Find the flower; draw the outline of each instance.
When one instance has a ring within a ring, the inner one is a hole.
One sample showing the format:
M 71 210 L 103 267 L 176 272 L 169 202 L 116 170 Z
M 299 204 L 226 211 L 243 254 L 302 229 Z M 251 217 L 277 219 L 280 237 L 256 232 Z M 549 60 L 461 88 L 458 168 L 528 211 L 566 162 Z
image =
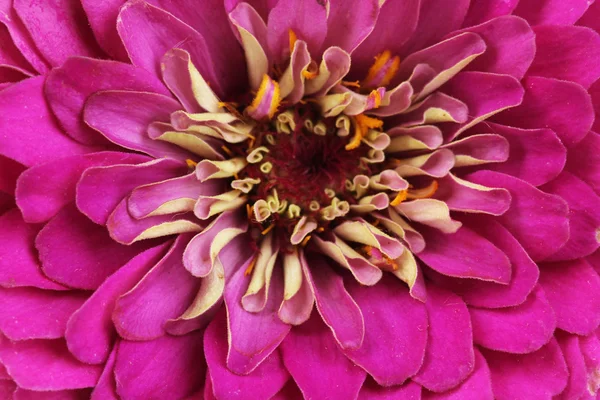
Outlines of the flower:
M 356 398 L 484 399 L 595 398 L 600 386 L 600 254 L 599 139 L 593 113 L 600 103 L 600 4 L 571 0 L 567 2 L 401 0 L 174 1 L 80 2 L 5 1 L 1 19 L 0 114 L 0 390 L 5 398 L 183 399 Z

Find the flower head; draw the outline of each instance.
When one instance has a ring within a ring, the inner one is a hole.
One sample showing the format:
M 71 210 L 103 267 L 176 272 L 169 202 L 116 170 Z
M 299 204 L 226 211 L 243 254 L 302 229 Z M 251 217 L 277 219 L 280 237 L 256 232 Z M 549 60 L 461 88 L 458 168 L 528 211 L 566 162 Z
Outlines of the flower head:
M 499 6 L 489 1 L 394 0 L 189 1 L 76 2 L 47 5 L 53 13 L 44 13 L 34 1 L 14 0 L 2 18 L 0 113 L 0 213 L 0 388 L 7 397 L 47 396 L 137 399 L 145 398 L 499 398 L 594 398 L 600 386 L 600 344 L 596 333 L 600 323 L 598 135 L 592 131 L 600 77 L 599 7 L 584 1 L 540 5 L 514 1 Z

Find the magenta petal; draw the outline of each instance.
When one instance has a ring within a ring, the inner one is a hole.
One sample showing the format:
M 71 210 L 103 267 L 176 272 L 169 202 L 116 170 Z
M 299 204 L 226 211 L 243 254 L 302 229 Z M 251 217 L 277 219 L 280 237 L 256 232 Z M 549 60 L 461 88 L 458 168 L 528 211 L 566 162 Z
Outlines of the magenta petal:
M 118 396 L 122 398 L 140 399 L 159 398 L 182 398 L 195 392 L 201 384 L 205 369 L 203 361 L 203 344 L 201 331 L 181 336 L 166 336 L 156 339 L 142 342 L 120 341 L 114 370 Z
M 302 325 L 293 328 L 281 346 L 282 355 L 285 366 L 290 373 L 302 392 L 305 398 L 323 399 L 327 398 L 334 399 L 355 399 L 366 377 L 366 372 L 357 366 L 344 355 L 330 332 L 317 313 L 313 313 L 310 319 Z
M 517 5 L 519 1 L 517 0 L 507 0 L 500 2 L 496 0 L 479 0 L 471 2 L 467 16 L 465 19 L 464 26 L 470 26 L 480 24 L 493 19 L 496 17 L 511 14 L 514 9 Z
M 565 244 L 569 237 L 568 207 L 566 202 L 560 197 L 542 192 L 524 181 L 507 175 L 490 171 L 480 171 L 468 175 L 466 179 L 483 185 L 507 188 L 511 193 L 512 199 L 511 206 L 508 211 L 497 219 L 502 223 L 520 243 L 534 261 L 540 260 L 547 257 Z
M 584 260 L 575 260 L 566 262 L 542 264 L 540 268 L 540 284 L 544 289 L 545 293 L 557 316 L 557 326 L 561 329 L 574 334 L 586 335 L 594 331 L 600 323 L 600 278 L 591 266 Z
M 89 389 L 72 390 L 50 391 L 34 391 L 18 388 L 15 392 L 12 400 L 84 400 L 89 399 L 91 390 Z
M 149 158 L 138 154 L 111 152 L 100 152 L 63 158 L 30 168 L 19 177 L 16 193 L 17 203 L 23 214 L 25 220 L 30 223 L 45 222 L 57 214 L 61 208 L 74 200 L 76 186 L 83 172 L 88 168 L 98 166 L 106 166 L 116 164 L 138 164 L 149 160 Z
M 429 328 L 428 341 L 422 368 L 412 379 L 427 389 L 437 392 L 449 390 L 464 381 L 474 368 L 474 357 L 472 331 L 470 319 L 467 307 L 459 297 L 452 293 L 433 285 L 429 285 L 426 305 L 429 317 Z
M 268 29 L 268 45 L 275 62 L 280 62 L 284 58 L 289 55 L 290 50 L 289 45 L 289 30 L 293 30 L 298 39 L 306 42 L 310 53 L 313 57 L 317 57 L 324 41 L 327 35 L 327 23 L 328 5 L 326 1 L 304 0 L 289 0 L 287 1 L 279 1 L 270 11 L 267 25 Z M 292 15 L 301 15 L 306 17 L 300 18 L 293 18 Z
M 449 391 L 442 393 L 424 392 L 422 396 L 423 400 L 490 400 L 494 399 L 494 394 L 492 390 L 490 371 L 485 359 L 478 350 L 475 350 L 475 364 L 474 369 L 470 376 L 459 386 Z
M 64 341 L 60 339 L 54 340 L 30 340 L 15 342 L 10 342 L 1 336 L 0 341 L 0 360 L 4 365 L 11 376 L 20 388 L 42 391 L 87 388 L 95 385 L 102 371 L 102 367 L 83 364 L 78 361 L 69 353 Z
M 142 278 L 160 259 L 164 254 L 169 242 L 141 253 L 108 278 L 80 308 L 69 319 L 65 335 L 69 350 L 76 358 L 83 362 L 93 364 L 99 364 L 105 361 L 109 354 L 116 335 L 112 320 L 112 314 L 117 298 L 135 286 Z
M 412 381 L 407 382 L 406 384 L 401 386 L 383 387 L 368 379 L 367 379 L 363 385 L 359 393 L 358 400 L 421 400 L 421 386 Z
M 557 339 L 569 370 L 569 380 L 567 386 L 558 399 L 562 400 L 575 399 L 586 399 L 585 395 L 590 395 L 587 391 L 588 381 L 585 361 L 580 346 L 578 336 L 567 334 L 563 332 L 559 332 Z
M 511 279 L 507 285 L 471 279 L 462 279 L 448 278 L 441 275 L 435 278 L 435 282 L 461 296 L 468 305 L 485 308 L 496 308 L 513 306 L 523 303 L 536 284 L 539 276 L 538 268 L 508 230 L 499 223 L 490 217 L 473 216 L 469 218 L 461 218 L 467 225 L 482 236 L 487 238 L 509 258 L 512 270 Z
M 600 65 L 597 61 L 600 57 L 600 35 L 591 29 L 585 27 L 567 26 L 540 26 L 535 28 L 536 40 L 536 56 L 527 74 L 534 76 L 540 76 L 576 82 L 587 88 L 600 77 Z
M 533 77 L 529 76 L 522 81 L 525 89 L 525 95 L 520 106 L 506 111 L 493 118 L 495 122 L 517 127 L 529 129 L 548 128 L 553 130 L 567 147 L 581 141 L 590 129 L 594 120 L 594 112 L 589 95 L 583 87 L 576 83 L 541 77 Z
M 113 241 L 109 236 L 105 228 L 95 224 L 82 214 L 72 204 L 63 208 L 39 233 L 35 243 L 38 250 L 44 273 L 52 279 L 67 286 L 82 289 L 95 289 L 109 276 L 139 252 L 143 247 L 139 245 L 131 246 L 123 246 Z
M 427 341 L 427 311 L 423 303 L 411 297 L 405 285 L 391 275 L 387 274 L 373 287 L 367 287 L 359 284 L 353 278 L 347 281 L 348 290 L 353 299 L 357 302 L 363 314 L 365 323 L 365 335 L 362 346 L 358 349 L 343 351 L 349 358 L 364 369 L 382 386 L 400 385 L 417 372 L 423 363 Z
M 5 287 L 15 287 L 30 286 L 42 289 L 61 290 L 65 290 L 65 287 L 51 280 L 42 272 L 34 242 L 36 236 L 41 228 L 39 225 L 28 224 L 23 221 L 21 214 L 18 209 L 13 209 L 0 216 L 0 286 Z
M 82 176 L 77 186 L 76 203 L 79 210 L 97 224 L 105 225 L 110 215 L 120 202 L 134 189 L 139 186 L 169 179 L 185 174 L 189 168 L 183 163 L 168 159 L 161 159 L 138 165 L 118 165 L 103 167 L 95 167 L 87 169 Z
M 265 307 L 259 312 L 247 312 L 243 307 L 241 302 L 250 281 L 249 277 L 245 276 L 245 268 L 239 268 L 229 279 L 226 284 L 224 296 L 227 309 L 227 324 L 230 337 L 227 359 L 227 367 L 233 372 L 241 375 L 245 375 L 253 371 L 275 350 L 290 331 L 291 326 L 281 321 L 276 313 L 283 297 L 283 280 L 281 268 L 277 268 L 273 273 Z
M 36 288 L 13 288 L 11 289 L 0 289 L 0 331 L 11 340 L 42 339 L 52 339 L 59 338 L 64 335 L 67 322 L 72 313 L 80 307 L 87 298 L 87 294 L 78 292 L 62 292 L 41 290 Z
M 487 165 L 485 168 L 504 173 L 526 181 L 535 186 L 539 186 L 557 177 L 564 167 L 567 155 L 567 150 L 555 133 L 549 129 L 522 129 L 496 124 L 482 124 L 475 128 L 493 132 L 502 136 L 508 140 L 510 150 L 508 159 L 504 162 Z
M 600 197 L 585 183 L 575 176 L 565 171 L 559 175 L 556 179 L 545 185 L 541 188 L 546 192 L 557 195 L 564 199 L 567 203 L 569 207 L 569 216 L 570 236 L 568 241 L 558 252 L 553 254 L 544 261 L 553 261 L 572 260 L 587 256 L 594 252 L 600 245 Z
M 399 55 L 402 49 L 402 45 L 410 38 L 416 28 L 419 15 L 420 0 L 387 0 L 382 6 L 372 33 L 360 45 L 352 55 L 352 70 L 357 74 L 357 78 L 364 78 L 370 66 L 372 65 L 374 56 L 388 49 L 394 55 Z M 360 5 L 370 3 L 369 1 L 361 1 Z M 397 24 L 397 21 L 402 21 L 402 24 Z M 394 29 L 389 28 L 394 25 Z
M 100 60 L 81 57 L 72 57 L 61 67 L 55 69 L 50 73 L 46 82 L 45 91 L 51 108 L 68 135 L 83 143 L 90 144 L 107 144 L 106 139 L 85 124 L 82 117 L 82 112 L 86 99 L 95 92 L 106 90 L 129 90 L 143 92 L 153 92 L 169 96 L 169 92 L 159 79 L 143 69 L 127 64 L 111 61 Z M 87 79 L 79 79 L 84 75 Z
M 0 119 L 0 129 L 3 133 L 0 137 L 0 154 L 1 154 L 28 166 L 53 160 L 59 158 L 88 152 L 93 149 L 84 146 L 72 140 L 62 132 L 54 120 L 44 97 L 43 88 L 45 77 L 41 76 L 24 80 L 0 91 L 0 109 L 2 109 L 2 119 Z M 44 131 L 43 140 L 38 136 Z
M 460 227 L 456 233 L 446 234 L 434 228 L 421 226 L 418 231 L 424 236 L 426 244 L 425 249 L 416 255 L 430 267 L 440 273 L 449 276 L 463 278 L 473 278 L 507 284 L 510 280 L 511 274 L 511 268 L 509 260 L 505 254 L 492 243 L 469 228 L 465 226 Z
M 209 325 L 204 336 L 204 351 L 209 373 L 209 380 L 214 396 L 218 399 L 239 400 L 259 400 L 271 398 L 283 387 L 289 376 L 282 362 L 281 357 L 278 351 L 271 353 L 252 373 L 242 376 L 234 374 L 227 368 L 226 363 L 228 350 L 226 320 L 225 312 L 221 312 Z
M 573 25 L 585 12 L 591 3 L 587 0 L 571 0 L 567 2 L 560 0 L 530 0 L 526 1 L 520 1 L 514 13 L 528 20 L 531 25 Z
M 110 354 L 104 365 L 104 369 L 91 395 L 90 400 L 119 400 L 116 390 L 116 383 L 114 373 L 114 366 L 115 366 L 118 344 L 116 344 L 110 352 Z
M 86 123 L 103 134 L 106 138 L 120 146 L 129 149 L 143 152 L 158 158 L 165 157 L 184 160 L 191 157 L 189 153 L 172 144 L 150 138 L 147 133 L 148 127 L 152 122 L 169 122 L 170 114 L 181 109 L 181 104 L 169 97 L 154 93 L 123 91 L 106 91 L 96 93 L 87 100 L 84 112 L 84 118 Z
M 524 303 L 513 307 L 493 309 L 482 309 L 473 307 L 469 309 L 472 321 L 474 342 L 479 345 L 491 349 L 511 353 L 523 354 L 537 350 L 547 343 L 552 337 L 556 324 L 556 316 L 542 289 L 538 286 L 529 296 Z
M 15 194 L 17 180 L 22 173 L 26 170 L 25 166 L 9 158 L 0 155 L 0 170 L 3 172 L 0 176 L 0 191 L 10 195 L 12 198 Z
M 535 352 L 522 355 L 515 355 L 487 350 L 481 350 L 491 371 L 493 391 L 497 399 L 523 400 L 538 399 L 550 399 L 564 390 L 568 380 L 568 369 L 559 346 L 554 338 L 548 344 Z
M 204 78 L 210 82 L 212 89 L 221 94 L 222 80 L 217 75 L 204 38 L 194 29 L 163 9 L 155 7 L 142 0 L 127 2 L 121 9 L 117 21 L 117 29 L 133 64 L 142 67 L 148 71 L 155 73 L 157 77 L 161 77 L 160 66 L 162 58 L 167 51 L 175 47 L 182 48 L 190 53 L 195 64 Z M 139 32 L 146 32 L 141 36 Z
M 326 262 L 323 258 L 318 256 L 314 257 L 307 256 L 308 268 L 304 268 L 304 275 L 308 280 L 314 293 L 317 309 L 326 325 L 330 327 L 337 342 L 344 349 L 358 349 L 362 345 L 365 328 L 361 310 L 344 287 L 343 280 Z
M 150 340 L 166 334 L 163 325 L 167 320 L 179 317 L 188 307 L 192 302 L 200 286 L 200 280 L 191 276 L 182 263 L 182 256 L 185 246 L 189 240 L 189 235 L 180 235 L 167 254 L 144 277 L 133 289 L 118 298 L 113 314 L 113 321 L 117 330 L 121 337 L 131 340 Z
M 532 62 L 536 53 L 535 35 L 528 23 L 519 17 L 507 16 L 495 18 L 480 25 L 462 30 L 457 32 L 474 32 L 481 36 L 487 44 L 486 52 L 467 66 L 467 70 L 488 72 L 502 74 L 507 74 L 519 79 L 524 76 Z M 471 4 L 476 7 L 478 1 Z
M 567 160 L 566 169 L 570 172 L 576 175 L 590 185 L 595 192 L 600 195 L 600 135 L 594 132 L 590 131 L 581 142 L 574 146 L 568 155 Z
M 379 10 L 379 2 L 376 0 L 331 0 L 329 14 L 327 20 L 327 35 L 323 48 L 328 48 L 334 46 L 338 46 L 350 54 L 367 38 L 372 31 L 378 18 Z
M 421 0 L 420 5 L 418 24 L 410 39 L 405 45 L 404 54 L 408 54 L 437 42 L 447 34 L 456 30 L 461 26 L 468 11 L 470 0 L 458 0 L 451 2 L 444 0 Z
M 122 61 L 128 61 L 128 56 L 119 36 L 116 29 L 116 21 L 120 7 L 125 3 L 125 0 L 105 0 L 100 2 L 93 0 L 80 0 L 86 14 L 89 24 L 100 47 L 114 59 Z
M 84 12 L 79 1 L 75 0 L 56 0 L 49 3 L 43 0 L 14 0 L 13 7 L 27 28 L 37 47 L 47 61 L 53 66 L 60 66 L 69 56 L 81 55 L 100 58 L 104 55 L 95 41 L 92 33 L 89 29 Z

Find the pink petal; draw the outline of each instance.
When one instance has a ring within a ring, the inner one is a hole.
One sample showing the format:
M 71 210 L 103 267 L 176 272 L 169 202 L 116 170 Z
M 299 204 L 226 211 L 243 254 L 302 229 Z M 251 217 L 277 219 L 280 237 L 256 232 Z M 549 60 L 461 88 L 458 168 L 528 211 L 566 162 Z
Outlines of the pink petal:
M 190 239 L 189 235 L 180 235 L 169 251 L 144 277 L 133 289 L 118 298 L 115 307 L 112 318 L 116 328 L 121 337 L 130 340 L 150 340 L 165 335 L 164 324 L 167 320 L 176 318 L 184 312 L 193 300 L 200 286 L 200 280 L 193 277 L 184 269 L 182 262 L 182 256 L 185 246 Z
M 470 376 L 459 386 L 449 391 L 441 393 L 435 393 L 427 391 L 423 392 L 423 400 L 490 400 L 494 399 L 494 395 L 492 389 L 490 371 L 485 359 L 478 350 L 475 350 L 475 364 L 474 369 Z
M 0 191 L 10 195 L 14 196 L 18 177 L 26 170 L 25 166 L 9 158 L 0 155 L 0 170 L 2 170 L 2 174 L 0 176 Z
M 62 132 L 52 117 L 43 93 L 44 77 L 41 76 L 24 80 L 0 91 L 0 109 L 2 109 L 3 116 L 0 122 L 0 131 L 4 133 L 0 137 L 0 153 L 25 165 L 29 166 L 76 154 L 83 154 L 92 150 L 72 140 Z M 43 141 L 39 136 L 39 132 L 44 132 Z
M 87 297 L 86 293 L 48 291 L 35 288 L 13 288 L 11 289 L 0 289 L 0 331 L 11 340 L 42 339 L 54 339 L 63 337 L 68 319 L 83 303 Z
M 450 234 L 443 233 L 436 229 L 423 226 L 418 231 L 424 236 L 426 244 L 425 250 L 415 255 L 436 271 L 448 276 L 464 278 L 473 278 L 507 284 L 510 280 L 511 274 L 510 261 L 502 251 L 489 241 L 466 226 L 462 226 L 456 233 Z
M 0 383 L 0 396 L 7 399 L 14 399 L 13 394 L 17 388 L 16 384 L 11 380 L 1 380 Z
M 548 344 L 535 352 L 522 355 L 515 355 L 487 350 L 482 350 L 491 372 L 494 396 L 499 399 L 523 400 L 536 399 L 550 399 L 564 390 L 568 380 L 568 369 L 560 349 L 554 338 Z
M 310 284 L 314 294 L 317 308 L 324 322 L 332 331 L 337 343 L 344 349 L 358 349 L 362 344 L 364 336 L 364 322 L 361 310 L 344 287 L 343 280 L 327 263 L 322 257 L 307 257 L 308 268 L 304 268 L 304 274 Z
M 428 343 L 422 368 L 412 379 L 428 389 L 437 392 L 449 390 L 464 381 L 474 368 L 474 358 L 471 323 L 466 305 L 459 297 L 452 293 L 433 285 L 429 285 L 426 305 L 429 316 L 429 328 Z
M 522 81 L 525 89 L 525 95 L 520 106 L 506 111 L 494 118 L 494 122 L 521 128 L 531 129 L 548 128 L 553 130 L 567 147 L 581 141 L 590 129 L 594 120 L 594 112 L 590 98 L 585 89 L 576 83 L 540 77 L 527 77 Z
M 567 242 L 569 235 L 568 207 L 566 202 L 560 197 L 543 192 L 523 181 L 505 174 L 489 171 L 479 171 L 465 177 L 470 181 L 488 186 L 501 187 L 508 189 L 512 197 L 511 208 L 497 219 L 502 223 L 520 243 L 534 261 L 543 259 L 553 253 Z
M 322 45 L 327 35 L 327 15 L 328 1 L 304 0 L 291 0 L 287 1 L 279 1 L 270 11 L 267 25 L 268 29 L 268 45 L 275 62 L 279 62 L 289 55 L 289 30 L 291 29 L 296 35 L 298 39 L 307 42 L 309 53 L 314 57 L 319 56 Z
M 86 302 L 69 319 L 65 335 L 69 350 L 80 361 L 91 364 L 99 364 L 105 361 L 109 355 L 116 335 L 112 320 L 112 314 L 117 298 L 128 291 L 138 283 L 142 278 L 162 257 L 170 243 L 166 243 L 142 252 L 108 278 L 102 284 Z
M 510 150 L 508 159 L 504 162 L 487 165 L 485 168 L 510 175 L 528 182 L 534 186 L 539 186 L 555 178 L 563 170 L 567 153 L 566 149 L 554 132 L 549 129 L 521 129 L 497 124 L 488 123 L 479 125 L 475 129 L 479 129 L 487 132 L 492 131 L 508 140 Z
M 573 399 L 586 399 L 585 394 L 589 395 L 587 384 L 587 374 L 585 361 L 580 346 L 578 336 L 567 334 L 563 332 L 559 332 L 557 336 L 557 341 L 560 346 L 562 352 L 569 370 L 569 380 L 567 386 L 558 399 L 562 400 Z
M 87 169 L 83 174 L 77 186 L 76 201 L 77 207 L 80 211 L 97 224 L 105 225 L 110 215 L 116 207 L 134 188 L 146 184 L 161 181 L 185 174 L 188 170 L 187 166 L 183 163 L 168 159 L 154 160 L 150 162 L 138 165 L 116 165 L 104 167 L 96 167 Z
M 206 361 L 208 365 L 209 376 L 207 380 L 212 387 L 212 392 L 217 399 L 261 400 L 271 398 L 283 387 L 289 376 L 282 362 L 281 357 L 278 351 L 272 353 L 250 374 L 241 376 L 233 373 L 228 369 L 226 363 L 228 348 L 226 322 L 226 312 L 222 312 L 209 324 L 204 336 L 204 349 Z
M 493 309 L 481 309 L 474 307 L 469 308 L 473 329 L 474 343 L 490 349 L 511 353 L 524 354 L 537 350 L 547 343 L 552 337 L 556 324 L 556 317 L 542 289 L 538 286 L 529 296 L 524 303 L 513 307 Z
M 312 317 L 305 323 L 292 329 L 290 333 L 281 346 L 283 362 L 302 392 L 305 398 L 323 399 L 327 398 L 334 399 L 355 399 L 366 377 L 365 371 L 355 365 L 342 353 L 335 339 L 317 314 L 313 313 Z
M 373 57 L 386 50 L 389 50 L 393 56 L 401 55 L 402 46 L 411 36 L 416 28 L 419 15 L 419 0 L 389 0 L 384 2 L 377 18 L 376 24 L 372 32 L 359 46 L 352 55 L 352 67 L 357 79 L 361 79 L 365 78 L 369 68 L 373 63 Z M 396 21 L 402 21 L 402 24 L 397 24 Z M 370 2 L 360 2 L 362 5 Z M 390 29 L 389 26 L 394 26 L 394 29 Z
M 158 398 L 182 398 L 195 392 L 201 384 L 205 369 L 203 354 L 202 332 L 196 332 L 181 336 L 166 336 L 156 339 L 142 342 L 120 341 L 118 349 L 114 371 L 118 395 L 122 398 L 137 398 L 141 399 Z
M 42 289 L 61 290 L 66 290 L 65 287 L 51 280 L 43 273 L 38 260 L 38 255 L 34 245 L 35 238 L 41 228 L 40 225 L 27 224 L 23 220 L 21 214 L 18 209 L 13 209 L 0 216 L 0 286 L 5 287 L 15 287 L 30 286 Z
M 26 221 L 30 223 L 46 222 L 58 213 L 61 208 L 74 200 L 76 186 L 83 172 L 90 167 L 101 166 L 107 166 L 115 164 L 137 164 L 150 160 L 146 156 L 135 154 L 112 152 L 101 152 L 63 158 L 30 168 L 20 176 L 16 192 L 17 203 L 23 214 Z
M 399 386 L 384 387 L 380 386 L 370 379 L 367 379 L 359 393 L 358 400 L 421 400 L 421 386 L 412 381 L 407 382 L 405 385 Z
M 600 36 L 593 30 L 585 27 L 565 26 L 540 26 L 535 28 L 536 40 L 536 56 L 528 72 L 529 76 L 540 76 L 577 82 L 587 89 L 600 77 L 600 65 L 596 62 L 600 56 Z M 563 68 L 566 64 L 569 68 Z
M 118 346 L 117 342 L 110 353 L 110 354 L 104 365 L 104 369 L 91 395 L 90 400 L 119 400 L 116 390 L 116 383 L 114 371 Z
M 572 0 L 567 3 L 560 0 L 529 0 L 527 1 L 521 1 L 514 12 L 515 14 L 527 19 L 531 25 L 572 25 L 583 15 L 591 3 L 586 0 Z
M 85 106 L 84 115 L 85 122 L 98 131 L 111 141 L 122 147 L 133 150 L 140 151 L 158 158 L 167 157 L 183 160 L 191 157 L 189 153 L 172 144 L 157 140 L 152 140 L 147 133 L 148 126 L 153 122 L 169 122 L 170 114 L 182 108 L 180 104 L 171 98 L 154 93 L 123 91 L 103 91 L 95 94 L 88 99 Z
M 72 390 L 50 391 L 34 391 L 18 388 L 14 394 L 13 400 L 85 400 L 90 398 L 91 389 Z
M 600 277 L 586 261 L 582 259 L 550 264 L 542 264 L 540 268 L 540 284 L 544 289 L 545 293 L 557 316 L 557 327 L 573 334 L 587 335 L 594 331 L 600 323 Z
M 511 14 L 515 7 L 517 6 L 518 0 L 507 0 L 500 2 L 493 0 L 478 0 L 471 3 L 463 26 L 470 26 L 480 24 L 493 19 L 496 17 Z
M 361 286 L 352 278 L 347 281 L 349 293 L 359 306 L 363 314 L 365 323 L 365 335 L 362 346 L 356 350 L 345 350 L 344 352 L 351 360 L 364 369 L 382 386 L 400 385 L 420 369 L 424 359 L 427 340 L 427 312 L 423 303 L 412 298 L 407 289 L 398 279 L 390 275 L 386 274 L 382 280 L 372 287 Z
M 88 144 L 109 144 L 105 138 L 85 124 L 82 117 L 82 112 L 86 99 L 95 92 L 106 90 L 128 90 L 144 92 L 152 92 L 169 96 L 169 92 L 159 79 L 141 68 L 118 62 L 93 59 L 82 57 L 72 57 L 61 67 L 55 69 L 50 73 L 46 82 L 45 92 L 52 110 L 67 134 L 76 140 Z M 82 76 L 86 76 L 86 79 L 78 79 Z
M 87 388 L 95 385 L 102 371 L 102 367 L 83 364 L 77 361 L 69 352 L 63 340 L 30 340 L 15 342 L 11 342 L 2 337 L 0 341 L 0 359 L 14 380 L 20 388 L 42 391 Z
M 263 310 L 259 312 L 247 312 L 243 307 L 241 302 L 251 278 L 245 275 L 245 266 L 240 265 L 239 269 L 231 276 L 226 284 L 224 296 L 227 310 L 227 325 L 230 339 L 227 360 L 227 367 L 234 373 L 245 375 L 253 371 L 275 350 L 290 331 L 291 326 L 282 322 L 277 315 L 278 306 L 283 298 L 283 280 L 281 268 L 276 268 L 272 277 L 266 304 Z
M 467 66 L 466 70 L 479 71 L 510 75 L 518 79 L 523 78 L 534 58 L 536 51 L 535 35 L 528 23 L 524 19 L 509 15 L 492 19 L 477 26 L 464 29 L 457 32 L 475 32 L 483 38 L 487 46 L 486 52 Z M 479 2 L 473 2 L 471 6 L 476 7 Z
M 273 400 L 305 400 L 300 390 L 296 384 L 293 379 L 289 379 L 287 383 L 275 396 L 270 399 Z
M 166 11 L 151 5 L 142 0 L 127 2 L 121 9 L 117 21 L 117 30 L 125 46 L 132 63 L 156 74 L 157 78 L 161 76 L 160 67 L 161 60 L 165 53 L 172 48 L 177 47 L 182 48 L 190 52 L 192 59 L 204 78 L 208 81 L 216 92 L 222 93 L 222 80 L 216 74 L 205 38 L 194 29 Z M 146 35 L 139 35 L 139 32 L 146 32 Z
M 354 0 L 350 1 L 338 0 L 330 0 L 330 8 L 327 20 L 327 35 L 323 48 L 328 48 L 334 46 L 338 46 L 350 54 L 369 36 L 373 29 L 378 18 L 379 10 L 379 4 L 377 0 Z
M 463 22 L 469 7 L 470 0 L 458 0 L 451 3 L 444 0 L 421 0 L 418 23 L 416 28 L 412 35 L 410 40 L 404 46 L 405 50 L 404 53 L 407 54 L 431 45 L 437 42 L 447 34 L 456 30 L 461 26 Z
M 448 175 L 438 180 L 439 188 L 435 193 L 434 198 L 442 201 L 447 204 L 450 210 L 480 213 L 485 213 L 493 215 L 500 215 L 508 209 L 511 199 L 510 194 L 506 189 L 487 188 L 490 190 L 484 190 L 470 187 L 465 183 L 458 180 L 453 175 Z
M 568 171 L 576 175 L 592 187 L 596 194 L 600 194 L 600 137 L 597 133 L 590 131 L 581 142 L 574 146 L 572 150 L 568 153 L 566 168 Z
M 441 275 L 434 279 L 436 283 L 460 295 L 468 305 L 485 308 L 497 308 L 514 306 L 523 303 L 536 284 L 539 276 L 538 268 L 508 230 L 499 223 L 490 217 L 474 216 L 468 218 L 460 218 L 480 235 L 487 238 L 509 258 L 512 270 L 510 281 L 507 285 L 471 279 L 458 279 L 445 277 Z
M 121 61 L 128 61 L 128 56 L 119 36 L 116 29 L 116 22 L 119 10 L 126 0 L 105 0 L 100 2 L 93 0 L 80 0 L 86 14 L 89 24 L 100 47 L 114 59 Z
M 557 178 L 542 187 L 545 192 L 559 196 L 565 200 L 569 207 L 569 216 L 570 236 L 568 241 L 560 250 L 544 261 L 554 261 L 571 260 L 587 256 L 594 252 L 600 245 L 600 197 L 585 183 L 575 176 L 565 171 L 560 174 Z
M 109 236 L 105 228 L 95 224 L 82 214 L 72 204 L 64 207 L 40 232 L 35 241 L 44 273 L 53 280 L 67 286 L 85 290 L 95 289 L 109 276 L 143 249 L 145 245 L 123 246 L 113 241 Z
M 60 66 L 69 56 L 81 55 L 99 58 L 104 55 L 95 41 L 92 33 L 89 29 L 84 12 L 78 0 L 55 0 L 49 3 L 42 0 L 14 0 L 13 5 L 19 17 L 23 21 L 35 43 L 37 48 L 52 66 Z

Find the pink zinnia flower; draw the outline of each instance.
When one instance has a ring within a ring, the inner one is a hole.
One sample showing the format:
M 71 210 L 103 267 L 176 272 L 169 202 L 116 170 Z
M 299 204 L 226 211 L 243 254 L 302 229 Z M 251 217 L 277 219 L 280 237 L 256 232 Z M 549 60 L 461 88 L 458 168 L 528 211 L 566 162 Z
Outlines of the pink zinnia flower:
M 600 109 L 600 3 L 587 0 L 260 0 L 145 0 L 2 0 L 0 23 L 0 398 L 15 399 L 357 399 L 596 399 L 600 383 L 600 137 L 595 133 L 594 108 Z

